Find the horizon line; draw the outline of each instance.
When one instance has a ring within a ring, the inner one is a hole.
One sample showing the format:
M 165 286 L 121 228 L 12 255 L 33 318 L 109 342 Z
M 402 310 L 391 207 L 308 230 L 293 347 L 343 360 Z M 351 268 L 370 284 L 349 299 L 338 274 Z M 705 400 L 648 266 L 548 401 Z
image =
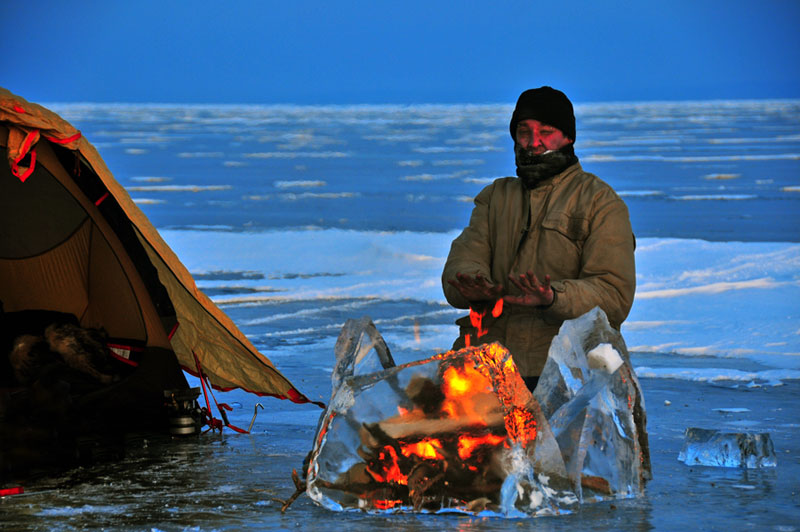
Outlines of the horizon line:
M 340 103 L 333 102 L 319 103 L 275 102 L 223 102 L 155 101 L 94 101 L 88 100 L 60 101 L 56 100 L 48 101 L 44 100 L 36 101 L 27 100 L 40 105 L 93 105 L 168 106 L 201 106 L 292 107 L 408 107 L 424 107 L 493 106 L 498 105 L 513 106 L 514 102 L 507 101 L 439 102 L 361 102 Z M 680 104 L 741 103 L 754 102 L 759 103 L 776 102 L 800 102 L 800 96 L 796 97 L 733 98 L 681 99 L 668 99 L 660 98 L 649 100 L 637 99 L 625 100 L 621 99 L 617 100 L 573 101 L 575 107 L 590 105 L 626 105 L 649 104 Z

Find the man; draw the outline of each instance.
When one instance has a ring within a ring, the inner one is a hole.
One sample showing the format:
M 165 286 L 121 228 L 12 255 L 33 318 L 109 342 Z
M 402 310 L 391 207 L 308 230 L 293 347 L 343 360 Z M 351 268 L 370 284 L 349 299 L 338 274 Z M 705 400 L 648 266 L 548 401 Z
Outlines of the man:
M 534 389 L 545 363 L 550 343 L 564 320 L 576 318 L 598 305 L 605 311 L 612 326 L 618 329 L 631 309 L 635 289 L 634 240 L 627 208 L 611 187 L 595 176 L 583 171 L 574 153 L 575 121 L 572 104 L 562 92 L 547 86 L 522 92 L 510 121 L 518 176 L 497 179 L 478 194 L 468 227 L 453 241 L 442 277 L 444 292 L 449 303 L 458 308 L 471 308 L 470 316 L 457 320 L 461 333 L 453 348 L 498 341 L 508 348 L 529 388 Z

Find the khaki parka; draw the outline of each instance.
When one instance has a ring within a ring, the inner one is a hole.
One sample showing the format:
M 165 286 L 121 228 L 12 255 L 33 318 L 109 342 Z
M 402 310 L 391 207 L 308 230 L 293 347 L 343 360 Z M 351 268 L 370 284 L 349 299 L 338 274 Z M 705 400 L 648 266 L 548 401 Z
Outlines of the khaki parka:
M 488 311 L 481 327 L 489 331 L 480 339 L 468 316 L 460 319 L 461 334 L 453 348 L 463 347 L 468 333 L 472 345 L 499 341 L 512 353 L 522 376 L 539 376 L 545 364 L 550 344 L 564 320 L 576 318 L 597 306 L 604 310 L 612 326 L 618 329 L 629 313 L 635 292 L 634 240 L 627 207 L 611 187 L 576 164 L 531 190 L 526 190 L 518 177 L 499 178 L 478 193 L 468 227 L 454 240 L 442 276 L 445 298 L 456 308 L 469 308 L 469 302 L 446 280 L 455 278 L 457 273 L 480 275 L 505 287 L 505 293 L 516 295 L 520 292 L 508 279 L 530 270 L 542 279 L 549 274 L 556 298 L 550 307 L 528 307 L 506 304 L 501 315 L 495 320 Z

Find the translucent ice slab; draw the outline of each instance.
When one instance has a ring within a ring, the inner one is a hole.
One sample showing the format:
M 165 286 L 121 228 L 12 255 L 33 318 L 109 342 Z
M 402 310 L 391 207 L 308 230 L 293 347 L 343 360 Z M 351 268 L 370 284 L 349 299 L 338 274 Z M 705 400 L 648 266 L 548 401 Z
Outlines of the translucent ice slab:
M 714 430 L 698 428 L 686 428 L 684 444 L 679 454 L 678 460 L 689 465 L 696 465 L 751 468 L 776 467 L 777 461 L 772 442 L 768 433 L 727 433 Z
M 645 483 L 651 476 L 644 398 L 621 334 L 610 326 L 603 311 L 597 308 L 576 319 L 565 321 L 551 345 L 546 364 L 534 394 L 556 438 L 574 489 L 579 498 L 590 497 L 598 498 L 636 496 L 642 492 Z
M 610 328 L 601 310 L 597 309 L 583 317 L 566 323 L 554 343 L 535 398 L 527 389 L 509 352 L 499 344 L 481 345 L 434 355 L 429 358 L 395 367 L 388 348 L 369 318 L 348 321 L 337 342 L 331 401 L 320 419 L 306 475 L 308 494 L 318 503 L 332 510 L 359 509 L 375 512 L 399 511 L 492 513 L 509 516 L 535 515 L 570 511 L 583 500 L 638 496 L 649 474 L 643 401 L 619 333 Z

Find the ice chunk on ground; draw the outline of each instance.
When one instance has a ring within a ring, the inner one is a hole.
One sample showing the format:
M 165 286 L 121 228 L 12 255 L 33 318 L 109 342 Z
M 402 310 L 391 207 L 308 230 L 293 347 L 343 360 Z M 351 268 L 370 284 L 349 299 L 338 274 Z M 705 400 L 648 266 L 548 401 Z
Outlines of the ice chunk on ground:
M 565 322 L 551 349 L 535 398 L 526 387 L 508 350 L 496 343 L 437 354 L 422 360 L 395 367 L 384 341 L 368 318 L 347 321 L 337 344 L 331 403 L 322 415 L 306 469 L 307 494 L 319 504 L 333 510 L 358 509 L 374 512 L 420 511 L 425 512 L 454 511 L 519 516 L 569 512 L 582 501 L 640 496 L 649 473 L 643 402 L 621 335 L 610 327 L 600 308 L 576 320 Z
M 546 364 L 534 394 L 556 438 L 575 491 L 579 498 L 634 497 L 643 492 L 645 482 L 651 478 L 644 398 L 621 334 L 611 327 L 604 312 L 598 306 L 577 319 L 565 321 L 551 345 Z
M 559 493 L 556 479 L 544 486 L 533 475 L 533 464 L 541 464 L 554 477 L 565 478 L 565 469 L 552 434 L 519 374 L 509 352 L 496 343 L 432 356 L 428 359 L 390 368 L 370 374 L 350 374 L 344 377 L 321 421 L 307 473 L 307 492 L 315 501 L 331 509 L 357 508 L 370 511 L 492 511 L 505 515 L 525 515 L 557 508 L 559 499 L 575 500 L 571 492 Z M 516 467 L 520 463 L 526 464 L 527 468 Z
M 677 459 L 689 465 L 753 468 L 776 467 L 777 461 L 772 441 L 768 433 L 727 433 L 716 430 L 697 428 L 686 428 L 684 444 Z

